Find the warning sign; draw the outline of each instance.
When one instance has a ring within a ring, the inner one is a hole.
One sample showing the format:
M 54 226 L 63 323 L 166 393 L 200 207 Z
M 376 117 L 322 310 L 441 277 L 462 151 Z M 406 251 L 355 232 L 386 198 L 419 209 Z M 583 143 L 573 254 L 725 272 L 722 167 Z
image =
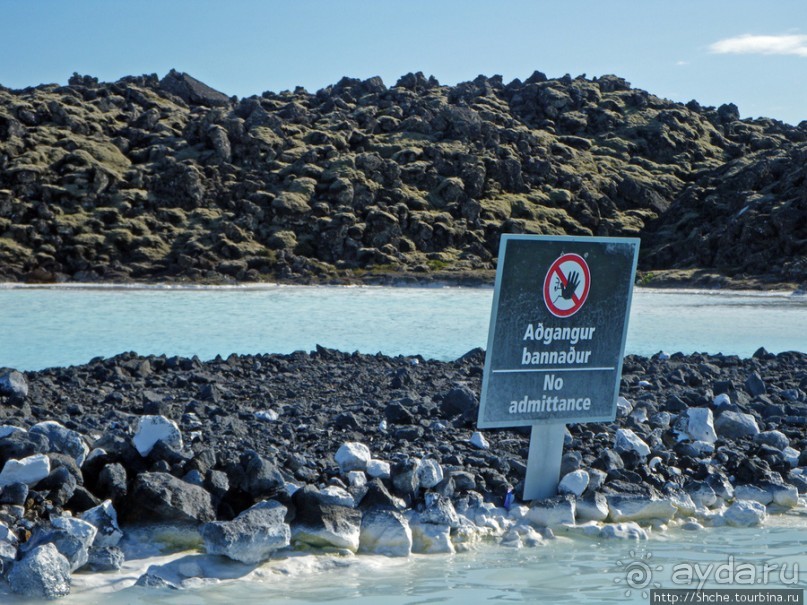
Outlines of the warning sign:
M 589 268 L 584 258 L 576 254 L 569 253 L 563 255 L 552 264 L 547 272 L 544 282 L 543 291 L 544 300 L 548 310 L 556 317 L 569 317 L 581 309 L 587 298 L 590 289 L 591 277 Z
M 614 420 L 639 243 L 638 239 L 515 235 L 506 234 L 501 240 L 478 422 L 480 429 Z

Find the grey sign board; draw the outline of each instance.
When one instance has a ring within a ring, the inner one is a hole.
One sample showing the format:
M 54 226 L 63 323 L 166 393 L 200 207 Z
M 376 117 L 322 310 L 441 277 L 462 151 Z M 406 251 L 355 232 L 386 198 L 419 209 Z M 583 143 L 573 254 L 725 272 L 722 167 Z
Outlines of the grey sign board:
M 584 237 L 518 235 L 504 234 L 501 239 L 478 422 L 479 428 L 492 428 L 585 422 L 614 420 L 639 244 L 639 239 Z

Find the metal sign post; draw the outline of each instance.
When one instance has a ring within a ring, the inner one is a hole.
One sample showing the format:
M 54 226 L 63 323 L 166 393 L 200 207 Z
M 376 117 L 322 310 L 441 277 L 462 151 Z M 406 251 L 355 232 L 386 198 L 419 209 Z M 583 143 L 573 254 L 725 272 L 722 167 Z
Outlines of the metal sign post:
M 505 234 L 501 240 L 478 421 L 478 428 L 533 426 L 524 491 L 525 500 L 555 496 L 559 477 L 565 423 L 611 421 L 615 418 L 618 389 L 639 246 L 639 239 L 516 235 Z
M 565 424 L 552 424 L 550 425 L 533 425 L 531 432 L 530 443 L 524 487 L 524 500 L 543 499 L 556 496 L 561 466 L 565 431 Z

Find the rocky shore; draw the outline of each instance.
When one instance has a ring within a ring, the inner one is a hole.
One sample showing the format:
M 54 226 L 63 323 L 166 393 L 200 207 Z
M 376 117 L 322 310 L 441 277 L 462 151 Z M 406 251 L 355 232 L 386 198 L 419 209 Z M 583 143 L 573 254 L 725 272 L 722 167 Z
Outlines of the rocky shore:
M 74 73 L 66 85 L 46 84 L 19 90 L 0 87 L 0 280 L 27 282 L 172 281 L 219 283 L 270 281 L 365 283 L 441 280 L 491 283 L 501 233 L 642 237 L 640 269 L 642 283 L 711 286 L 807 288 L 807 199 L 803 185 L 807 171 L 807 121 L 795 126 L 768 119 L 741 119 L 737 106 L 702 107 L 698 102 L 676 103 L 631 86 L 619 76 L 551 78 L 540 72 L 506 83 L 497 75 L 449 86 L 417 72 L 404 75 L 395 83 L 347 78 L 317 91 L 270 91 L 240 99 L 218 92 L 187 74 L 173 70 L 165 75 L 130 76 L 111 83 Z
M 125 560 L 120 538 L 143 525 L 169 524 L 189 528 L 199 550 L 251 566 L 298 549 L 405 556 L 411 553 L 445 553 L 471 549 L 478 540 L 495 540 L 509 547 L 540 546 L 562 531 L 596 538 L 640 539 L 674 524 L 694 530 L 713 525 L 745 526 L 762 524 L 766 517 L 798 506 L 807 484 L 807 354 L 769 354 L 761 349 L 751 357 L 663 354 L 625 358 L 616 422 L 568 426 L 558 497 L 526 503 L 521 498 L 529 434 L 520 430 L 475 431 L 484 352 L 477 349 L 452 362 L 346 353 L 320 348 L 310 353 L 229 357 L 210 361 L 125 354 L 79 366 L 31 372 L 0 371 L 0 589 L 36 598 L 55 598 L 69 594 L 72 573 L 119 569 Z M 143 586 L 178 587 L 183 583 L 153 567 L 137 581 Z

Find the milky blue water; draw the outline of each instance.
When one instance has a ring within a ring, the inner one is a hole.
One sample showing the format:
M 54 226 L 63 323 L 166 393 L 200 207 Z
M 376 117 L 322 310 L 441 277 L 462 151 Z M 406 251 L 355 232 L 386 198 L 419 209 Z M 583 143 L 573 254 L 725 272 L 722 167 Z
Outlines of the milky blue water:
M 317 344 L 351 352 L 415 355 L 444 360 L 454 359 L 473 348 L 486 346 L 492 295 L 490 288 L 413 288 L 268 286 L 228 288 L 38 288 L 0 287 L 0 366 L 29 370 L 84 363 L 97 356 L 110 356 L 131 350 L 141 354 L 198 355 L 202 360 L 234 353 L 287 353 L 297 350 L 312 351 Z M 770 351 L 807 350 L 807 296 L 772 292 L 682 291 L 638 289 L 634 293 L 626 352 L 647 355 L 663 351 L 723 353 L 749 356 L 761 345 Z

